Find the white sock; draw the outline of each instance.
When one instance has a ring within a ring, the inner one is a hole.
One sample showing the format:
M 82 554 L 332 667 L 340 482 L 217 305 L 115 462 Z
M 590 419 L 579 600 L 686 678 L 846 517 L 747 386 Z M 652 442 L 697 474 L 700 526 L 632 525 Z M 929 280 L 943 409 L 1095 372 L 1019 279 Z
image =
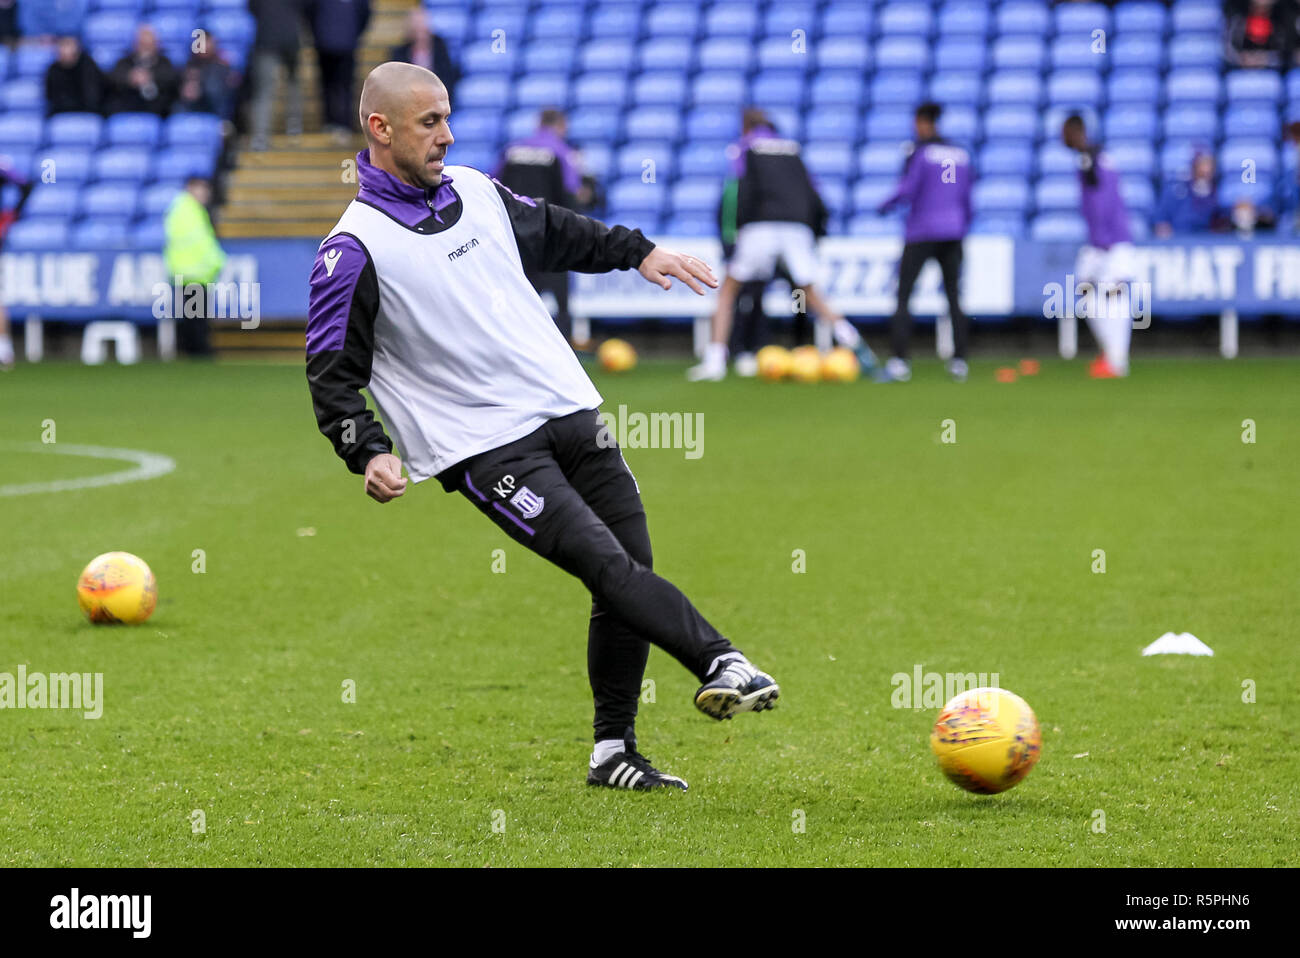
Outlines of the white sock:
M 1127 373 L 1130 344 L 1133 320 L 1130 314 L 1128 296 L 1124 295 L 1109 301 L 1105 320 L 1108 330 L 1109 341 L 1105 350 L 1107 361 L 1116 373 L 1123 375 Z
M 614 755 L 624 751 L 626 745 L 622 739 L 596 741 L 592 755 L 592 763 L 596 766 L 602 765 Z
M 722 343 L 710 342 L 707 346 L 704 355 L 704 364 L 712 368 L 725 367 L 727 359 L 727 349 L 726 345 Z
M 856 349 L 861 339 L 860 335 L 850 322 L 845 319 L 840 319 L 833 325 L 833 335 L 836 342 L 850 349 Z
M 0 334 L 0 364 L 7 365 L 13 363 L 14 359 L 13 343 L 9 333 Z

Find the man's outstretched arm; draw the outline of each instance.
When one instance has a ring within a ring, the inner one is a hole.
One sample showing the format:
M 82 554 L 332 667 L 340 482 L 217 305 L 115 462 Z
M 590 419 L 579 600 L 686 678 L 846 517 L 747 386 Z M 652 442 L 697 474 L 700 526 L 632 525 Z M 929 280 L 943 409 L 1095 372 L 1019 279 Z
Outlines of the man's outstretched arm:
M 700 260 L 657 247 L 638 230 L 619 226 L 609 227 L 599 221 L 543 200 L 518 196 L 498 181 L 494 181 L 510 219 L 523 264 L 526 269 L 553 272 L 569 270 L 592 273 L 635 268 L 648 280 L 666 289 L 671 287 L 670 276 L 677 278 L 702 295 L 704 286 L 716 288 L 717 281 L 708 265 Z

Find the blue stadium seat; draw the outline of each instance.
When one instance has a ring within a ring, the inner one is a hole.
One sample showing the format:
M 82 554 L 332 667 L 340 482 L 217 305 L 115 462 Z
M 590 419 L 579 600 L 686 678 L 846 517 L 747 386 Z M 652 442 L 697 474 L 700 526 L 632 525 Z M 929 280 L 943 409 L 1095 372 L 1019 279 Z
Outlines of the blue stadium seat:
M 70 181 L 66 183 L 39 183 L 31 194 L 24 208 L 23 222 L 28 218 L 49 217 L 59 217 L 70 219 L 77 211 L 80 201 L 80 185 Z
M 569 74 L 577 58 L 576 45 L 557 39 L 534 41 L 526 47 L 523 54 L 523 69 L 525 74 L 552 73 Z
M 101 137 L 103 126 L 103 119 L 96 113 L 64 113 L 53 116 L 45 123 L 44 145 L 53 146 L 73 145 L 93 148 L 97 146 Z
M 946 106 L 959 105 L 975 106 L 979 104 L 983 89 L 983 83 L 980 74 L 973 72 L 948 71 L 931 74 L 928 92 L 930 98 Z
M 1218 152 L 1218 163 L 1220 172 L 1225 176 L 1231 174 L 1239 178 L 1247 168 L 1244 164 L 1253 163 L 1256 176 L 1275 177 L 1281 168 L 1275 143 L 1269 139 L 1244 138 L 1226 140 Z
M 1047 91 L 1049 104 L 1096 107 L 1104 98 L 1103 83 L 1096 72 L 1082 70 L 1057 71 L 1049 77 Z
M 509 98 L 511 86 L 509 76 L 504 74 L 492 75 L 470 75 L 461 80 L 456 87 L 456 99 L 455 110 L 467 110 L 476 108 L 502 110 Z
M 1037 151 L 1036 163 L 1039 176 L 1056 176 L 1069 175 L 1077 173 L 1079 162 L 1078 154 L 1064 145 L 1059 139 L 1045 141 Z
M 824 176 L 814 177 L 814 187 L 827 207 L 832 217 L 836 217 L 848 211 L 851 197 L 844 177 Z
M 114 11 L 127 13 L 135 17 L 140 14 L 144 6 L 144 0 L 98 0 L 96 7 L 96 12 Z
M 522 38 L 525 34 L 525 25 L 527 21 L 527 10 L 525 6 L 495 5 L 481 9 L 474 20 L 469 35 L 473 40 L 480 41 L 492 39 L 496 31 L 503 31 L 508 43 L 511 37 Z
M 430 13 L 430 25 L 432 30 L 444 39 L 453 54 L 458 53 L 470 29 L 472 18 L 470 12 L 464 9 L 444 7 Z M 241 0 L 220 0 L 239 8 L 247 5 Z
M 1033 149 L 1029 145 L 1009 143 L 994 143 L 987 146 L 978 154 L 976 165 L 979 176 L 1021 176 L 1028 179 L 1033 175 L 1035 167 Z
M 43 81 L 32 78 L 15 78 L 3 82 L 3 86 L 0 86 L 0 103 L 5 111 L 39 111 L 45 109 Z
M 625 117 L 625 128 L 628 139 L 660 139 L 668 141 L 677 139 L 681 132 L 682 124 L 681 115 L 678 110 L 659 107 L 630 108 Z
M 1126 207 L 1130 213 L 1137 213 L 1147 217 L 1153 212 L 1156 204 L 1155 193 L 1150 176 L 1130 175 L 1121 175 L 1120 182 L 1120 193 Z
M 1254 183 L 1242 182 L 1240 175 L 1226 175 L 1221 179 L 1218 191 L 1220 202 L 1230 206 L 1243 199 L 1249 200 L 1259 207 L 1271 207 L 1274 199 L 1274 185 L 1270 178 L 1259 177 Z
M 843 141 L 816 141 L 806 144 L 802 152 L 803 160 L 812 174 L 819 177 L 835 177 L 844 178 L 853 174 L 854 160 L 851 145 Z
M 1275 106 L 1283 99 L 1283 83 L 1280 74 L 1270 70 L 1233 70 L 1226 75 L 1225 83 L 1229 109 L 1241 101 L 1254 101 Z
M 40 131 L 45 121 L 42 113 L 32 112 L 11 112 L 9 113 L 0 113 L 0 143 L 6 147 L 17 146 L 29 149 L 40 139 L 33 136 L 33 131 Z
M 733 140 L 740 135 L 740 117 L 738 109 L 715 106 L 699 106 L 686 115 L 686 134 L 688 141 L 701 140 Z
M 700 6 L 693 3 L 658 3 L 651 7 L 646 16 L 643 27 L 648 36 L 672 36 L 684 40 L 688 40 L 694 37 L 700 26 Z
M 1111 30 L 1111 13 L 1105 5 L 1095 2 L 1074 2 L 1057 5 L 1054 11 L 1055 17 L 1055 30 L 1058 35 L 1076 34 L 1090 37 L 1095 30 L 1101 30 L 1108 34 Z
M 882 36 L 897 35 L 911 35 L 927 37 L 933 32 L 933 19 L 928 5 L 900 0 L 891 0 L 878 9 L 879 32 Z
M 750 88 L 749 97 L 750 102 L 768 107 L 782 106 L 796 108 L 802 104 L 804 94 L 803 87 L 803 74 L 784 71 L 770 71 L 756 76 Z
M 805 52 L 796 52 L 791 39 L 787 37 L 767 38 L 760 42 L 757 48 L 757 63 L 762 70 L 779 69 L 805 71 L 809 68 L 811 57 Z
M 81 250 L 91 250 L 126 246 L 129 241 L 128 223 L 116 217 L 91 217 L 76 223 L 71 229 L 69 239 L 70 248 Z
M 987 85 L 986 94 L 990 107 L 1014 104 L 1024 107 L 1035 107 L 1042 100 L 1041 78 L 1036 72 L 1026 71 L 1008 71 L 993 74 Z
M 1191 160 L 1195 152 L 1204 149 L 1205 142 L 1187 138 L 1167 140 L 1160 151 L 1159 170 L 1161 178 L 1168 179 L 1186 176 L 1190 173 Z
M 934 54 L 934 65 L 936 70 L 945 71 L 984 71 L 988 61 L 988 48 L 984 41 L 963 37 L 941 39 L 936 46 Z
M 714 71 L 709 73 L 702 72 L 696 75 L 692 91 L 692 102 L 696 105 L 731 105 L 739 109 L 746 99 L 746 83 L 743 74 L 727 71 Z
M 918 72 L 903 71 L 877 72 L 870 85 L 870 97 L 874 108 L 885 106 L 903 106 L 914 107 L 920 101 L 924 87 L 922 74 Z
M 816 65 L 823 70 L 834 70 L 838 69 L 863 71 L 871 57 L 866 40 L 856 36 L 826 36 L 820 43 L 816 44 Z
M 1036 215 L 1031 222 L 1028 235 L 1035 241 L 1046 242 L 1060 242 L 1083 243 L 1087 241 L 1087 226 L 1081 215 L 1077 213 L 1051 212 Z
M 1077 175 L 1071 174 L 1048 174 L 1040 177 L 1034 189 L 1035 205 L 1041 211 L 1078 210 L 1080 203 L 1080 187 Z
M 991 106 L 986 112 L 984 118 L 984 129 L 985 137 L 990 140 L 1007 139 L 1033 140 L 1037 136 L 1038 117 L 1019 103 L 1000 106 Z
M 755 5 L 738 3 L 720 3 L 711 7 L 705 16 L 704 33 L 710 36 L 731 36 L 752 37 L 759 27 L 759 14 Z
M 1057 37 L 1052 43 L 1050 50 L 1050 64 L 1055 69 L 1084 69 L 1099 71 L 1107 69 L 1109 65 L 1109 47 L 1098 49 L 1097 43 L 1088 33 L 1073 33 Z
M 1023 213 L 1028 209 L 1030 202 L 1030 193 L 1027 179 L 1022 176 L 992 176 L 979 178 L 972 188 L 972 208 L 980 213 L 993 211 Z
M 689 143 L 678 157 L 678 164 L 681 174 L 685 176 L 722 176 L 729 170 L 725 153 L 727 143 L 723 140 L 696 140 Z
M 92 161 L 92 173 L 96 181 L 125 181 L 141 183 L 149 180 L 152 167 L 152 150 L 144 147 L 114 147 L 97 151 Z
M 701 71 L 722 70 L 734 71 L 744 74 L 750 67 L 754 58 L 754 49 L 751 41 L 734 37 L 719 37 L 707 39 L 696 47 L 698 65 Z
M 1216 106 L 1220 103 L 1222 93 L 1218 69 L 1190 68 L 1170 70 L 1165 79 L 1165 91 L 1168 101 L 1171 106 L 1184 104 L 1190 102 Z
M 158 116 L 146 113 L 120 113 L 108 117 L 105 122 L 103 133 L 107 145 L 140 145 L 151 146 L 158 142 L 161 134 L 162 121 Z
M 539 106 L 522 106 L 505 113 L 503 132 L 505 140 L 512 141 L 522 139 L 532 134 L 537 129 L 540 111 Z M 487 142 L 476 142 L 469 145 L 487 147 Z
M 666 144 L 656 141 L 634 141 L 626 144 L 617 151 L 614 158 L 613 172 L 620 178 L 640 178 L 653 169 L 655 181 L 665 183 L 671 179 L 675 166 L 675 152 Z M 647 163 L 653 163 L 653 167 L 648 166 Z
M 82 42 L 86 47 L 101 46 L 112 46 L 124 49 L 134 33 L 138 21 L 135 12 L 111 11 L 88 13 L 83 24 L 81 36 Z
M 20 175 L 27 177 L 39 176 L 39 170 L 32 171 L 37 159 L 36 151 L 22 145 L 12 145 L 0 143 L 0 161 L 2 161 Z
M 1117 139 L 1107 143 L 1106 152 L 1114 166 L 1123 174 L 1144 176 L 1149 178 L 1157 175 L 1157 165 L 1155 152 L 1149 139 L 1124 140 Z
M 517 107 L 528 107 L 535 109 L 546 107 L 564 108 L 566 105 L 568 84 L 565 76 L 561 74 L 522 75 L 513 85 L 514 98 L 513 105 Z
M 50 162 L 55 183 L 74 183 L 89 180 L 91 165 L 91 151 L 67 147 L 60 147 L 45 151 L 42 159 Z
M 478 109 L 457 109 L 449 119 L 449 124 L 458 142 L 465 141 L 483 142 L 494 145 L 501 136 L 502 119 L 500 110 Z
M 1294 67 L 1287 73 L 1285 82 L 1287 98 L 1293 104 L 1300 101 L 1300 67 Z
M 595 106 L 624 106 L 627 100 L 627 73 L 605 72 L 581 74 L 573 83 L 570 92 L 572 105 L 576 108 Z
M 831 6 L 823 12 L 821 28 L 823 37 L 859 37 L 865 39 L 871 31 L 873 20 L 873 9 L 866 4 L 854 3 L 839 3 Z
M 589 41 L 582 49 L 580 56 L 581 67 L 584 71 L 603 70 L 627 70 L 636 60 L 636 50 L 632 42 L 621 38 L 617 39 L 602 38 Z
M 33 217 L 29 209 L 22 219 L 14 223 L 7 235 L 5 243 L 7 249 L 12 251 L 41 250 L 61 251 L 68 247 L 68 220 L 61 213 L 57 217 Z
M 969 232 L 976 234 L 1008 235 L 1017 238 L 1023 236 L 1025 225 L 1023 215 L 1014 213 L 1002 213 L 994 212 L 975 216 Z
M 163 141 L 165 145 L 178 147 L 189 146 L 210 148 L 215 152 L 222 140 L 222 120 L 214 114 L 198 113 L 172 114 L 163 124 Z
M 974 143 L 979 139 L 980 131 L 979 115 L 975 108 L 968 106 L 954 106 L 944 110 L 939 125 L 943 136 L 959 144 L 969 145 Z
M 162 150 L 155 158 L 154 177 L 158 180 L 171 180 L 182 179 L 195 174 L 210 175 L 214 167 L 214 157 L 209 149 L 202 147 L 175 147 Z
M 848 111 L 838 107 L 813 109 L 808 115 L 805 122 L 805 136 L 809 139 L 841 139 L 851 142 L 856 141 L 863 117 L 858 111 Z
M 684 73 L 677 72 L 642 73 L 633 83 L 632 100 L 635 105 L 669 105 L 679 107 L 686 102 L 687 85 Z
M 803 30 L 806 38 L 811 40 L 816 29 L 817 17 L 815 2 L 798 2 L 798 0 L 784 0 L 780 3 L 772 5 L 764 18 L 762 28 L 766 35 L 783 35 L 789 37 L 795 30 Z
M 998 7 L 996 20 L 997 32 L 1002 34 L 1025 33 L 1040 36 L 1051 35 L 1051 17 L 1047 4 L 1038 0 L 1010 0 Z
M 11 57 L 11 68 L 17 76 L 38 78 L 43 81 L 46 73 L 56 56 L 56 50 L 54 46 L 50 46 L 35 44 L 24 44 L 17 47 Z
M 1162 70 L 1166 60 L 1166 48 L 1160 38 L 1141 34 L 1121 34 L 1108 44 L 1109 58 L 1113 69 L 1130 68 L 1152 70 Z
M 465 46 L 461 55 L 461 67 L 470 79 L 486 79 L 489 75 L 497 74 L 499 78 L 508 79 L 517 69 L 520 58 L 519 48 L 507 44 L 504 50 L 495 50 L 491 42 L 486 40 L 475 40 Z M 464 81 L 456 89 L 460 97 Z
M 865 132 L 867 140 L 886 140 L 893 139 L 901 141 L 910 139 L 914 134 L 913 108 L 890 107 L 873 109 L 866 117 Z
M 897 185 L 897 179 L 892 177 L 863 177 L 856 182 L 852 189 L 852 207 L 858 213 L 875 213 L 880 204 L 892 194 Z
M 1123 103 L 1157 107 L 1161 105 L 1162 79 L 1156 71 L 1136 68 L 1127 68 L 1111 72 L 1108 81 L 1108 100 L 1112 106 Z
M 990 4 L 976 0 L 947 0 L 940 8 L 936 19 L 940 36 L 959 35 L 973 36 L 983 39 L 987 34 L 991 23 Z
M 1156 111 L 1153 106 L 1133 104 L 1123 104 L 1111 108 L 1105 115 L 1103 130 L 1103 139 L 1108 142 L 1115 139 L 1130 138 L 1142 138 L 1154 141 L 1158 130 Z
M 139 191 L 135 184 L 114 183 L 92 185 L 84 190 L 81 197 L 81 210 L 84 215 L 91 216 L 116 217 L 128 220 L 134 218 L 139 204 Z
M 672 186 L 670 192 L 670 208 L 673 213 L 711 213 L 716 210 L 722 193 L 722 179 L 718 177 L 706 177 L 684 177 L 677 180 Z
M 1164 137 L 1171 138 L 1199 139 L 1209 142 L 1217 139 L 1219 126 L 1219 117 L 1216 112 L 1206 110 L 1203 106 L 1195 104 L 1172 105 L 1162 116 L 1162 126 Z
M 717 232 L 717 222 L 715 216 L 711 214 L 694 212 L 675 214 L 667 217 L 664 230 L 668 235 L 683 236 L 714 236 Z
M 640 27 L 644 4 L 603 4 L 596 7 L 590 19 L 590 32 L 592 37 L 636 38 L 640 36 Z
M 640 177 L 619 179 L 609 189 L 607 195 L 609 208 L 625 215 L 650 214 L 658 216 L 664 206 L 666 190 L 662 183 L 643 183 Z
M 1115 31 L 1120 35 L 1127 33 L 1139 33 L 1159 37 L 1163 35 L 1167 28 L 1167 13 L 1165 5 L 1155 0 L 1128 0 L 1115 5 L 1113 13 Z
M 813 79 L 809 89 L 809 100 L 816 107 L 837 105 L 845 107 L 858 108 L 867 98 L 867 88 L 861 73 L 850 71 L 823 71 Z
M 856 214 L 846 221 L 845 231 L 848 235 L 859 236 L 889 236 L 894 237 L 901 234 L 903 226 L 901 216 L 896 214 L 881 217 L 873 211 Z
M 150 218 L 129 228 L 128 235 L 128 244 L 135 248 L 143 250 L 161 250 L 165 244 L 165 233 L 162 220 L 157 218 Z
M 641 46 L 638 50 L 639 67 L 644 70 L 685 72 L 693 66 L 695 48 L 692 44 L 682 42 L 680 38 L 661 37 L 649 41 Z
M 139 209 L 141 214 L 147 217 L 160 216 L 164 213 L 181 188 L 174 182 L 156 184 L 145 188 L 140 195 Z
M 615 141 L 620 137 L 622 125 L 622 111 L 616 108 L 600 107 L 591 107 L 572 111 L 568 118 L 568 133 L 577 143 Z
M 1169 66 L 1173 69 L 1184 67 L 1196 68 L 1221 62 L 1223 48 L 1222 39 L 1216 34 L 1201 34 L 1179 35 L 1175 33 L 1168 47 Z
M 1224 136 L 1229 138 L 1258 137 L 1280 138 L 1281 130 L 1277 110 L 1271 107 L 1262 107 L 1249 102 L 1242 104 L 1238 104 L 1227 111 L 1224 120 Z
M 1173 6 L 1171 24 L 1174 33 L 1200 31 L 1217 33 L 1222 30 L 1222 15 L 1219 3 L 1215 0 L 1180 0 Z
M 902 172 L 904 161 L 904 154 L 900 143 L 896 141 L 869 142 L 858 151 L 857 168 L 859 176 L 899 176 Z
M 1041 70 L 1046 60 L 1046 47 L 1042 38 L 1031 34 L 1023 35 L 1007 35 L 999 37 L 994 43 L 992 56 L 995 69 L 1024 69 Z
M 889 70 L 928 71 L 931 59 L 931 46 L 927 39 L 917 36 L 895 36 L 882 38 L 874 48 L 875 67 L 880 70 Z
M 576 38 L 582 32 L 583 20 L 583 11 L 579 8 L 558 5 L 544 8 L 536 12 L 529 23 L 530 36 L 537 39 L 556 40 L 566 40 Z
M 802 114 L 800 110 L 786 106 L 776 105 L 765 109 L 765 112 L 779 134 L 798 140 L 803 139 L 803 127 Z
M 489 173 L 494 169 L 498 155 L 496 150 L 485 145 L 473 144 L 464 145 L 456 144 L 454 156 L 455 164 L 475 169 L 484 172 Z

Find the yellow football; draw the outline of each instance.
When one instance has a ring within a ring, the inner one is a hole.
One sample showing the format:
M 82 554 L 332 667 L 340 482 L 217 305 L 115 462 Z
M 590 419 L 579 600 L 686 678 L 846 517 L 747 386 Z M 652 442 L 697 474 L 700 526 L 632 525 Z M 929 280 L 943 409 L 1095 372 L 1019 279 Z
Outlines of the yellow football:
M 97 624 L 134 624 L 144 622 L 154 610 L 157 598 L 156 580 L 148 565 L 138 557 L 126 552 L 111 552 L 96 557 L 86 566 L 77 583 L 77 593 L 80 607 L 90 621 Z
M 986 687 L 969 690 L 954 697 L 942 710 L 931 734 L 931 747 L 944 774 L 961 788 L 980 794 L 995 794 L 1009 789 L 1025 778 L 1038 760 L 1041 748 L 1041 733 L 1035 714 L 1026 702 L 1018 696 L 1003 689 Z
M 597 357 L 602 367 L 608 372 L 625 372 L 635 368 L 637 361 L 637 355 L 635 349 L 623 339 L 613 338 L 603 342 L 597 350 Z
M 796 381 L 806 383 L 814 383 L 819 381 L 821 374 L 821 354 L 814 345 L 799 346 L 791 352 L 790 377 Z
M 852 350 L 844 347 L 837 347 L 822 357 L 821 376 L 824 381 L 831 382 L 852 382 L 858 378 L 860 371 L 860 364 Z
M 776 345 L 769 345 L 760 349 L 756 355 L 758 367 L 758 376 L 766 381 L 779 381 L 789 375 L 791 364 L 791 352 L 784 347 Z

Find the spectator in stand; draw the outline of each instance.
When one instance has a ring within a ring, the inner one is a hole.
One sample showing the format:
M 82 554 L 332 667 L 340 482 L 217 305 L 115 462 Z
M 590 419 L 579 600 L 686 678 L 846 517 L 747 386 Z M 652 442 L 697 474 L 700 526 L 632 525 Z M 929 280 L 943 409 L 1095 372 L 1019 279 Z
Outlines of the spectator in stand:
M 205 32 L 201 51 L 193 53 L 182 74 L 178 102 L 178 111 L 211 113 L 229 119 L 241 76 L 230 65 L 215 36 L 209 32 Z
M 405 42 L 392 48 L 389 59 L 421 66 L 436 74 L 443 83 L 454 103 L 454 88 L 460 77 L 461 71 L 452 59 L 447 45 L 443 38 L 435 33 L 423 6 L 416 6 L 409 15 Z
M 148 24 L 137 27 L 134 49 L 119 60 L 109 75 L 106 109 L 107 113 L 144 112 L 164 116 L 170 113 L 178 93 L 179 75 L 172 63 L 160 49 L 155 31 Z
M 1281 19 L 1282 6 L 1271 0 L 1249 0 L 1245 3 L 1234 2 L 1226 25 L 1226 59 L 1232 65 L 1247 68 L 1277 68 L 1281 64 L 1285 33 Z
M 324 124 L 326 131 L 331 133 L 336 141 L 343 143 L 350 141 L 356 120 L 354 81 L 356 65 L 356 50 L 370 18 L 370 0 L 308 0 L 307 14 L 312 29 L 321 74 Z
M 205 285 L 217 281 L 226 260 L 226 254 L 218 242 L 208 209 L 212 196 L 212 183 L 203 176 L 195 175 L 188 178 L 184 189 L 179 191 L 168 207 L 164 217 L 165 247 L 163 252 L 169 280 L 182 286 L 191 284 Z M 208 357 L 212 355 L 209 334 L 209 317 L 205 315 L 177 317 L 177 340 L 180 350 L 190 356 Z
M 68 35 L 58 39 L 56 60 L 47 69 L 45 80 L 45 92 L 47 116 L 68 112 L 82 112 L 99 113 L 103 107 L 106 83 L 104 75 L 94 60 L 82 47 L 77 37 Z
M 1198 150 L 1193 157 L 1189 173 L 1170 184 L 1164 190 L 1154 229 L 1156 236 L 1166 238 L 1175 234 L 1225 231 L 1231 227 L 1229 210 L 1218 200 L 1217 165 L 1213 154 Z
M 275 93 L 281 68 L 284 72 L 286 87 L 285 131 L 291 136 L 302 135 L 302 96 L 297 74 L 301 29 L 304 15 L 303 0 L 249 0 L 249 8 L 257 23 L 251 59 L 251 150 L 262 151 L 268 148 Z
M 0 0 L 0 43 L 11 44 L 16 42 L 20 36 L 17 11 L 16 0 Z
M 11 6 L 16 6 L 17 35 L 30 40 L 37 39 L 51 43 L 55 37 L 71 34 L 80 34 L 90 0 L 24 0 Z

